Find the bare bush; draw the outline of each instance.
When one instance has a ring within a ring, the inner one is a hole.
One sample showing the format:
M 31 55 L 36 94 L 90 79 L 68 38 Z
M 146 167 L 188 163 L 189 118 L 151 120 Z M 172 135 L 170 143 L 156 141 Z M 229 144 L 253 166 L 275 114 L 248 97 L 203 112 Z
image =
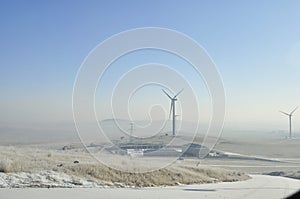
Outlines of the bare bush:
M 0 172 L 6 173 L 13 172 L 13 170 L 11 164 L 8 160 L 0 160 Z

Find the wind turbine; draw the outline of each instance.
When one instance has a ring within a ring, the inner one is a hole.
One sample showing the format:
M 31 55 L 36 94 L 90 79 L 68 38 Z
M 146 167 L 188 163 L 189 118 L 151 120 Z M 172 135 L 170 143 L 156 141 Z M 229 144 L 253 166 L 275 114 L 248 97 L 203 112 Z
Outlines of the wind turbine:
M 291 136 L 292 130 L 292 118 L 293 114 L 297 109 L 299 107 L 296 107 L 290 114 L 282 111 L 278 111 L 288 116 L 289 118 L 289 138 L 292 138 L 292 134 Z
M 176 98 L 183 90 L 183 89 L 178 92 L 174 97 L 172 97 L 163 89 L 161 90 L 168 96 L 171 101 L 171 106 L 170 108 L 169 119 L 171 115 L 171 111 L 172 113 L 172 131 L 174 137 L 176 134 L 176 120 L 175 107 L 175 103 L 177 100 L 177 98 Z

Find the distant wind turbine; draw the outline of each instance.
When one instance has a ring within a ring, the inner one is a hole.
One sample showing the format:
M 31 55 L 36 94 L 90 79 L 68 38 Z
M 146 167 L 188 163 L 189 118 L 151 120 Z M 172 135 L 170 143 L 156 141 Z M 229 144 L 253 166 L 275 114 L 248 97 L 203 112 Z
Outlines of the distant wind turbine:
M 278 111 L 288 116 L 289 118 L 289 138 L 292 138 L 292 118 L 293 114 L 298 108 L 297 106 L 291 113 L 287 113 L 282 111 Z
M 177 98 L 176 98 L 183 90 L 183 89 L 178 92 L 174 97 L 171 97 L 166 91 L 162 89 L 163 92 L 168 96 L 171 101 L 171 106 L 170 108 L 169 119 L 171 115 L 171 111 L 172 113 L 172 132 L 174 137 L 176 134 L 176 116 L 177 116 L 175 112 L 175 103 L 177 100 Z

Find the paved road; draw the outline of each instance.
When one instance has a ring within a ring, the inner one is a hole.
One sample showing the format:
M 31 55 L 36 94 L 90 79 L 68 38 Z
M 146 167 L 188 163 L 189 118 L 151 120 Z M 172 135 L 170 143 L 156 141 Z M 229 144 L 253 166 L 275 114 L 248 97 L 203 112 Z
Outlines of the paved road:
M 50 189 L 29 188 L 25 189 L 0 189 L 0 199 L 21 199 L 26 198 L 31 199 L 35 198 L 54 199 L 64 198 L 65 199 L 82 199 L 103 198 L 107 199 L 112 198 L 123 198 L 134 199 L 141 198 L 145 199 L 168 198 L 176 199 L 189 198 L 193 199 L 206 198 L 210 199 L 227 198 L 234 199 L 247 198 L 245 199 L 270 198 L 275 199 L 283 198 L 300 189 L 300 180 L 291 179 L 282 177 L 267 176 L 259 175 L 252 175 L 252 179 L 246 181 L 229 183 L 208 184 L 196 185 L 188 185 L 172 187 L 141 188 L 137 189 L 125 188 L 80 188 L 68 189 L 64 188 Z

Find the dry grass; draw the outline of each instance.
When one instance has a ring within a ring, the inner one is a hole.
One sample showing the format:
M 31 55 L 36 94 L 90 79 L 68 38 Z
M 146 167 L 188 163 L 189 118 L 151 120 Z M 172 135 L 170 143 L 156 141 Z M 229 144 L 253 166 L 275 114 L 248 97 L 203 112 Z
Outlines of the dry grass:
M 116 170 L 101 164 L 97 162 L 85 152 L 59 151 L 52 151 L 41 149 L 31 148 L 0 147 L 0 160 L 8 160 L 0 162 L 0 172 L 28 172 L 49 170 L 66 173 L 70 175 L 82 177 L 95 181 L 101 181 L 113 185 L 120 184 L 120 186 L 137 186 L 141 187 L 150 186 L 176 185 L 180 184 L 209 183 L 223 181 L 235 181 L 248 179 L 249 177 L 242 173 L 215 168 L 199 167 L 184 164 L 171 166 L 151 172 L 143 173 L 133 173 Z M 79 160 L 80 164 L 74 164 L 73 160 Z
M 71 175 L 81 176 L 93 180 L 98 180 L 115 183 L 118 182 L 123 184 L 127 186 L 133 186 L 146 187 L 168 185 L 188 184 L 203 183 L 209 183 L 225 181 L 229 182 L 249 179 L 250 177 L 240 172 L 230 171 L 216 168 L 198 167 L 172 166 L 154 171 L 145 173 L 135 173 L 125 172 L 117 170 L 107 167 L 103 165 L 95 164 L 81 164 L 79 165 L 72 165 L 59 169 L 59 170 Z

